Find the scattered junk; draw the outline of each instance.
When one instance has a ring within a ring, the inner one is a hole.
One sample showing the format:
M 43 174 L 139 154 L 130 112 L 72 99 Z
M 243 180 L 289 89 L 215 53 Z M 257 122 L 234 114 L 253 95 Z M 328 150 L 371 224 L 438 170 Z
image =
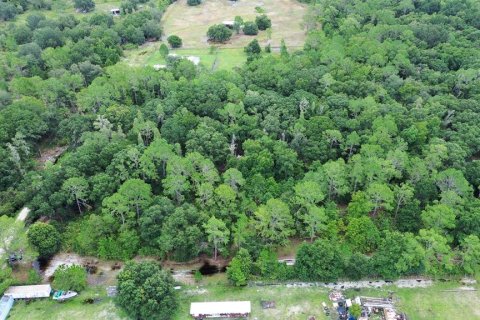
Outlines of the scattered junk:
M 5 295 L 11 296 L 15 299 L 28 299 L 43 298 L 47 298 L 50 296 L 52 289 L 49 284 L 45 284 L 41 285 L 37 285 L 17 286 L 11 286 L 5 291 Z
M 12 307 L 14 302 L 14 298 L 12 296 L 8 295 L 4 295 L 0 300 L 0 320 L 5 320 L 7 317 Z
M 89 260 L 84 263 L 83 266 L 89 275 L 90 274 L 94 274 L 97 272 L 98 266 L 99 261 L 97 260 Z
M 115 9 L 111 9 L 110 12 L 113 16 L 118 16 L 122 13 L 121 12 L 119 8 L 113 8 Z
M 267 301 L 261 300 L 260 302 L 263 309 L 273 309 L 277 306 L 276 305 L 275 301 Z
M 360 305 L 362 310 L 361 312 L 361 316 L 358 320 L 378 319 L 389 320 L 407 320 L 406 315 L 397 313 L 393 300 L 393 292 L 390 292 L 388 298 L 362 297 L 357 297 L 354 299 L 347 299 L 343 296 L 342 292 L 333 290 L 335 291 L 330 292 L 329 297 L 332 302 L 333 308 L 338 314 L 338 319 L 341 320 L 354 319 L 349 313 L 349 309 L 355 304 Z M 330 313 L 325 303 L 322 303 L 323 308 L 326 315 L 329 316 Z
M 174 290 L 181 290 L 181 286 L 174 286 Z
M 251 305 L 250 301 L 225 301 L 223 302 L 197 302 L 191 303 L 190 311 L 190 315 L 196 320 L 201 320 L 209 318 L 246 318 L 250 316 L 251 310 Z
M 121 265 L 119 262 L 116 262 L 112 265 L 111 270 L 117 270 L 121 269 L 122 266 Z
M 326 316 L 329 317 L 330 315 L 330 310 L 326 303 L 324 302 L 322 302 L 322 304 L 323 310 Z
M 117 294 L 117 286 L 108 286 L 107 288 L 106 286 L 107 296 L 110 297 L 115 297 Z
M 14 252 L 8 255 L 7 261 L 10 267 L 13 267 L 23 259 L 23 255 L 22 251 L 18 251 L 20 252 Z
M 316 320 L 315 316 L 311 316 L 307 318 L 309 319 L 307 320 Z
M 60 291 L 56 291 L 53 296 L 52 299 L 59 302 L 63 302 L 72 298 L 78 295 L 78 293 L 74 291 L 64 291 L 58 290 Z
M 103 299 L 99 298 L 88 297 L 83 300 L 83 304 L 94 304 L 99 302 Z

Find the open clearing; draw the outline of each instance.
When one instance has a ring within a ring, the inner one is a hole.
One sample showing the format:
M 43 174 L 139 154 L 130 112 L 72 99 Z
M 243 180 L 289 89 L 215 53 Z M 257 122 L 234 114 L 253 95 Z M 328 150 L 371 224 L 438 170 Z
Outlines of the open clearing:
M 181 49 L 170 50 L 170 53 L 182 56 L 194 56 L 200 58 L 200 64 L 204 66 L 207 70 L 213 70 L 232 69 L 241 66 L 245 61 L 247 57 L 243 50 L 244 49 L 228 48 L 218 48 L 215 53 L 211 53 L 209 48 L 191 49 L 179 48 Z M 162 42 L 150 42 L 136 49 L 126 50 L 124 53 L 125 57 L 122 62 L 132 66 L 153 66 L 158 64 L 162 65 L 167 64 L 165 60 L 160 54 L 158 50 Z
M 312 315 L 318 320 L 327 320 L 322 310 L 321 302 L 330 303 L 328 299 L 328 289 L 321 287 L 302 288 L 298 287 L 288 287 L 284 285 L 274 286 L 236 288 L 226 285 L 225 273 L 212 276 L 204 277 L 200 286 L 182 286 L 180 293 L 180 304 L 174 320 L 187 320 L 191 302 L 221 301 L 234 300 L 247 300 L 252 302 L 252 314 L 251 319 L 272 320 L 284 319 L 293 320 L 303 320 Z M 436 282 L 433 286 L 422 288 L 400 288 L 389 286 L 376 289 L 346 290 L 344 294 L 348 297 L 359 295 L 375 297 L 387 297 L 389 292 L 393 292 L 394 301 L 399 310 L 405 312 L 411 319 L 422 320 L 480 319 L 480 312 L 477 305 L 480 300 L 480 291 L 466 291 L 458 290 L 462 285 L 453 281 L 445 283 Z M 36 320 L 45 319 L 68 319 L 73 320 L 96 319 L 125 319 L 124 313 L 115 307 L 112 298 L 106 297 L 105 286 L 95 286 L 82 293 L 79 297 L 61 304 L 50 299 L 33 301 L 29 303 L 21 302 L 16 302 L 9 318 L 13 320 L 28 319 Z M 272 300 L 276 302 L 276 309 L 261 309 L 260 300 Z M 98 298 L 101 300 L 94 304 L 83 304 L 84 298 Z
M 171 49 L 170 53 L 186 56 L 200 57 L 200 63 L 208 70 L 232 69 L 242 65 L 247 59 L 243 49 L 249 42 L 256 38 L 263 49 L 267 44 L 271 45 L 274 52 L 279 46 L 283 38 L 288 48 L 292 50 L 303 47 L 306 35 L 302 27 L 302 23 L 307 7 L 295 0 L 281 0 L 277 1 L 269 0 L 260 1 L 250 0 L 240 0 L 236 2 L 225 0 L 205 0 L 201 5 L 192 7 L 187 5 L 185 0 L 179 0 L 170 5 L 162 18 L 163 40 L 174 33 L 183 39 L 183 47 L 179 49 Z M 257 12 L 256 7 L 260 8 L 272 21 L 271 32 L 262 31 L 256 36 L 248 36 L 241 34 L 234 34 L 230 40 L 223 44 L 214 44 L 217 49 L 213 54 L 210 49 L 212 44 L 207 41 L 206 33 L 210 26 L 226 20 L 233 20 L 235 16 L 240 16 L 246 21 L 254 21 L 255 17 L 262 13 Z M 165 65 L 165 60 L 158 51 L 162 42 L 151 42 L 143 45 L 138 48 L 124 51 L 124 63 L 133 66 L 144 66 Z
M 255 37 L 264 47 L 269 41 L 272 47 L 279 46 L 282 39 L 284 39 L 288 47 L 299 47 L 304 45 L 305 33 L 301 25 L 307 6 L 295 0 L 265 0 L 261 1 L 249 0 L 230 1 L 226 0 L 205 0 L 198 6 L 188 6 L 185 0 L 179 0 L 170 5 L 161 21 L 166 37 L 173 34 L 177 35 L 183 39 L 183 47 L 188 48 L 208 48 L 209 46 L 206 35 L 208 28 L 212 25 L 221 23 L 226 20 L 234 20 L 234 16 L 241 16 L 244 21 L 254 21 L 255 17 L 261 14 L 254 8 L 259 7 L 272 21 L 270 40 L 266 31 L 260 31 L 257 36 L 234 35 L 230 41 L 222 45 L 222 47 L 243 48 Z

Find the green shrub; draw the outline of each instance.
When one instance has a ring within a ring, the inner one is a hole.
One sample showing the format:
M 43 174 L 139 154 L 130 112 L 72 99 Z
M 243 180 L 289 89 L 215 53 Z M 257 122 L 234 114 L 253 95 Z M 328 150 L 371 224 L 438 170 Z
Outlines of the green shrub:
M 209 41 L 216 42 L 224 42 L 230 39 L 232 35 L 232 31 L 224 25 L 222 24 L 218 24 L 212 26 L 208 29 L 207 34 Z
M 167 38 L 167 40 L 168 42 L 172 48 L 178 48 L 182 46 L 182 39 L 176 35 L 172 35 Z
M 243 27 L 243 31 L 245 35 L 257 35 L 258 33 L 258 27 L 255 22 L 250 21 L 246 21 L 248 22 L 245 22 Z
M 259 30 L 265 30 L 271 27 L 271 21 L 266 15 L 256 16 L 255 22 L 258 27 Z
M 87 274 L 85 270 L 82 266 L 75 265 L 68 266 L 64 265 L 59 266 L 54 273 L 54 280 L 52 284 L 53 288 L 57 290 L 73 290 L 79 292 L 87 287 Z
M 201 4 L 201 0 L 187 0 L 187 4 L 190 6 L 196 6 Z

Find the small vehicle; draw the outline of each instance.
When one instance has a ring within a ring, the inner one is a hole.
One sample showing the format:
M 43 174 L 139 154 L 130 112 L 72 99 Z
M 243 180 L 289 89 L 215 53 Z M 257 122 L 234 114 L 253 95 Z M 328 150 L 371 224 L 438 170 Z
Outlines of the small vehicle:
M 74 291 L 56 291 L 53 296 L 53 300 L 54 300 L 61 302 L 70 299 L 78 295 L 78 293 Z

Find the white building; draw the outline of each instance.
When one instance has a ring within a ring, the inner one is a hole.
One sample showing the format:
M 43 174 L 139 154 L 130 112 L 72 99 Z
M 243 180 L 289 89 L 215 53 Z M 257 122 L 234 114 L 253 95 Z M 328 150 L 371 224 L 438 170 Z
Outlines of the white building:
M 17 286 L 12 286 L 7 289 L 4 294 L 11 296 L 15 299 L 24 299 L 41 298 L 45 298 L 49 297 L 52 290 L 50 284 L 45 284 L 41 285 Z

